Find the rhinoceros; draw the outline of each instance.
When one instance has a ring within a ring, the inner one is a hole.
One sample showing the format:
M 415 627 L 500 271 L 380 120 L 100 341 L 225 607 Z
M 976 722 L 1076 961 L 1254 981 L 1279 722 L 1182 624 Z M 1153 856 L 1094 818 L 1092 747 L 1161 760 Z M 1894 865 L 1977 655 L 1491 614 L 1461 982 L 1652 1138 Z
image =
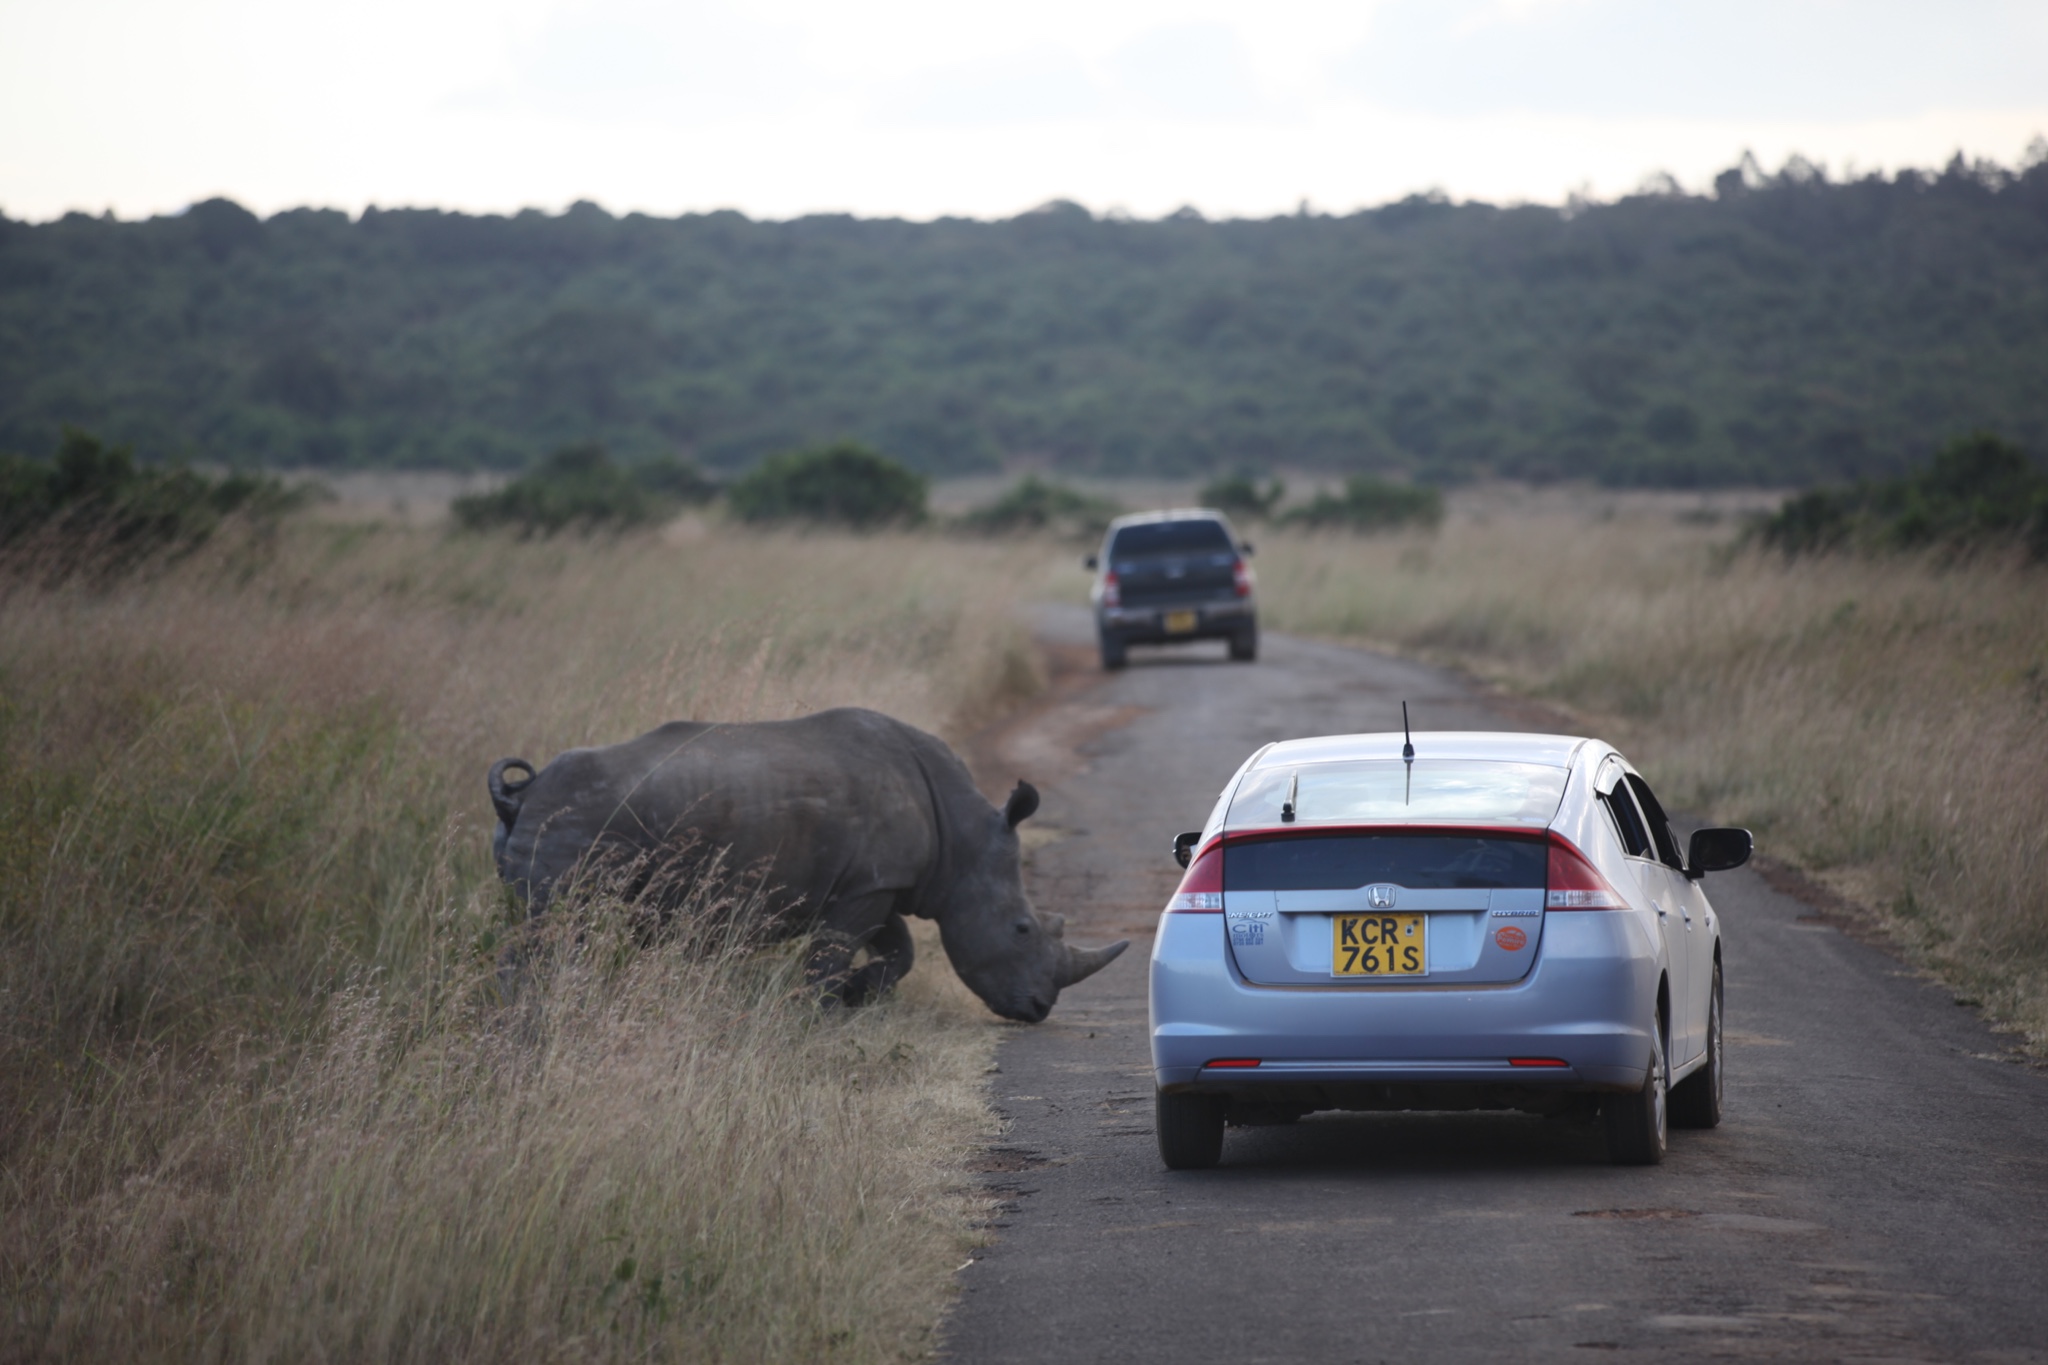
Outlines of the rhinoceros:
M 906 915 L 936 920 L 946 954 L 962 980 L 999 1016 L 1031 1023 L 1044 1019 L 1062 989 L 1103 968 L 1127 948 L 1128 940 L 1089 950 L 1064 943 L 1062 916 L 1037 914 L 1022 888 L 1016 827 L 1039 806 L 1038 792 L 1021 780 L 1000 811 L 978 793 L 963 763 L 937 738 L 871 709 L 839 708 L 795 720 L 741 724 L 675 722 L 618 745 L 568 750 L 540 769 L 519 758 L 502 759 L 488 771 L 489 793 L 500 820 L 493 843 L 498 872 L 537 917 L 575 874 L 600 862 L 634 860 L 645 869 L 715 851 L 728 869 L 758 869 L 769 889 L 767 929 L 781 937 L 811 936 L 810 974 L 834 1000 L 857 1005 L 889 989 L 911 968 L 914 952 Z M 646 894 L 675 901 L 687 877 L 654 877 Z M 860 947 L 870 952 L 866 965 L 849 969 Z

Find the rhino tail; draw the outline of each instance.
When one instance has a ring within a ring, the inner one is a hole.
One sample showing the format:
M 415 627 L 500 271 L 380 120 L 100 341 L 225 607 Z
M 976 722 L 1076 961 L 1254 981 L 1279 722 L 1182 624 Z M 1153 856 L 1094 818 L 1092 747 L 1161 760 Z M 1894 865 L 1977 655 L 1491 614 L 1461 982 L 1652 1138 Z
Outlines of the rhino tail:
M 498 761 L 489 770 L 487 783 L 492 803 L 503 825 L 509 830 L 515 823 L 521 808 L 523 794 L 537 776 L 537 772 L 529 762 L 520 758 L 506 758 Z

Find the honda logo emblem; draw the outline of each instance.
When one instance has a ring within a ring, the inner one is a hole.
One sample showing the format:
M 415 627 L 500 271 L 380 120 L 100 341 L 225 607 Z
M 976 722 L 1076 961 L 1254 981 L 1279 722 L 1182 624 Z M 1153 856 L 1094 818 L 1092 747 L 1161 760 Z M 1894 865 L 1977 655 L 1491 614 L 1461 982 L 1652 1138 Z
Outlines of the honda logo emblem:
M 1397 887 L 1387 884 L 1376 884 L 1366 888 L 1370 907 L 1376 910 L 1390 909 L 1396 904 Z

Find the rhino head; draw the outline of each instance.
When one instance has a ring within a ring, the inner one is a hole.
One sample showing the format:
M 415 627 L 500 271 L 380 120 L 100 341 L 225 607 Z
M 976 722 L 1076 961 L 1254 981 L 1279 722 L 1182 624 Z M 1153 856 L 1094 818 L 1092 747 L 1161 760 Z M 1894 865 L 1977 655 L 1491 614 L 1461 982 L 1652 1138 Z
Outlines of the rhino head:
M 1016 827 L 1037 809 L 1040 795 L 1027 783 L 1020 781 L 1002 810 L 974 811 L 963 834 L 960 866 L 945 911 L 938 916 L 942 944 L 958 976 L 996 1015 L 1033 1024 L 1047 1017 L 1061 990 L 1104 968 L 1128 947 L 1128 939 L 1097 949 L 1078 948 L 1063 941 L 1063 916 L 1038 914 L 1024 893 Z

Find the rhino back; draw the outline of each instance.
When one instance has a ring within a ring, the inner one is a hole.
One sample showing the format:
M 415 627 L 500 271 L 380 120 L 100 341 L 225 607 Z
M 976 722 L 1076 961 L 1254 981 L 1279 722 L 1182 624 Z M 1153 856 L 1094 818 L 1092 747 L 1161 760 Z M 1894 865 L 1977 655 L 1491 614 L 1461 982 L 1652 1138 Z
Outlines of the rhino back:
M 933 783 L 926 770 L 941 758 L 965 774 L 948 748 L 928 735 L 874 712 L 848 708 L 788 721 L 725 725 L 677 721 L 618 745 L 567 751 L 545 767 L 527 790 L 517 822 L 506 837 L 500 871 L 539 911 L 558 882 L 590 856 L 724 852 L 726 869 L 757 873 L 777 892 L 770 898 L 776 916 L 796 926 L 828 901 L 878 890 L 910 891 L 929 873 L 937 853 Z

